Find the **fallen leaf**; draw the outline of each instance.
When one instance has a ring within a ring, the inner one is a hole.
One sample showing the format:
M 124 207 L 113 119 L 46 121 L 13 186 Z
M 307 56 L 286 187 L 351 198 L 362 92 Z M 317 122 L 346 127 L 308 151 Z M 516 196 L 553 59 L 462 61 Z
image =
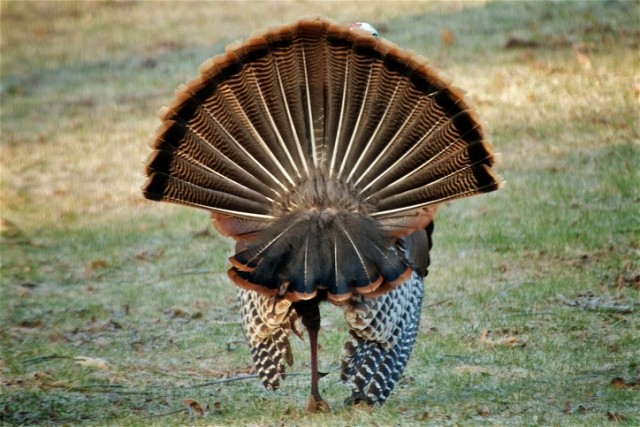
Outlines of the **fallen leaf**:
M 4 239 L 18 239 L 23 237 L 24 233 L 16 224 L 9 220 L 5 218 L 0 218 L 0 237 Z
M 593 405 L 588 405 L 590 404 L 584 405 L 586 404 L 579 404 L 577 410 L 580 413 L 584 413 L 588 412 L 593 411 L 594 408 Z
M 441 41 L 444 46 L 450 46 L 454 44 L 456 40 L 456 38 L 455 34 L 452 30 L 447 28 L 447 29 L 442 30 L 441 35 Z
M 592 69 L 592 65 L 591 58 L 587 54 L 576 51 L 575 54 L 577 60 L 580 65 L 586 70 L 590 70 Z
M 33 328 L 38 328 L 42 326 L 43 326 L 44 322 L 40 319 L 29 319 L 21 321 L 18 325 L 20 326 L 20 327 L 32 329 Z
M 511 37 L 505 44 L 504 49 L 531 48 L 536 48 L 540 45 L 536 41 L 530 40 L 526 40 L 514 37 Z
M 491 338 L 491 331 L 484 329 L 481 335 L 480 341 L 488 345 L 495 346 L 506 346 L 513 347 L 517 346 L 524 347 L 528 340 L 528 336 L 516 336 L 510 335 L 502 337 L 496 338 Z
M 39 284 L 31 282 L 24 282 L 20 284 L 20 286 L 26 288 L 30 289 L 34 289 L 38 287 L 39 285 Z
M 47 380 L 53 379 L 52 378 L 52 376 L 47 373 L 48 372 L 36 371 L 31 374 L 34 379 L 38 381 Z
M 107 370 L 109 369 L 109 365 L 104 359 L 100 358 L 86 357 L 82 356 L 78 356 L 73 358 L 76 362 L 78 364 L 85 367 Z
M 486 417 L 490 416 L 491 414 L 491 413 L 490 409 L 486 406 L 477 406 L 476 408 L 476 412 L 479 416 Z
M 178 307 L 171 307 L 164 312 L 164 314 L 169 316 L 172 318 L 181 318 L 189 316 L 189 313 L 182 309 Z
M 623 378 L 618 377 L 611 380 L 611 384 L 614 388 L 618 389 L 622 389 L 627 387 L 627 386 Z
M 640 378 L 636 378 L 628 381 L 620 377 L 615 377 L 617 378 L 612 379 L 610 385 L 611 383 L 611 386 L 617 389 L 623 389 L 632 388 L 634 389 L 640 386 Z
M 21 286 L 20 286 L 16 289 L 16 293 L 18 297 L 22 298 L 26 298 L 31 296 L 32 294 L 30 290 Z
M 102 259 L 95 259 L 97 260 L 93 260 L 90 264 L 90 270 L 103 269 L 108 267 L 108 264 L 106 260 Z
M 143 261 L 150 261 L 163 257 L 164 253 L 164 251 L 159 249 L 160 250 L 156 250 L 152 251 L 147 250 L 140 252 L 135 255 L 135 259 Z
M 627 418 L 623 415 L 619 413 L 607 411 L 609 412 L 606 413 L 609 420 L 612 421 L 625 421 L 626 419 Z
M 617 287 L 628 286 L 634 289 L 640 290 L 640 274 L 633 272 L 634 273 L 623 274 L 619 275 L 616 279 L 616 283 Z M 640 81 L 638 84 L 638 95 L 640 98 Z
M 205 413 L 200 403 L 193 399 L 185 399 L 183 402 L 185 406 L 189 409 L 189 411 L 194 413 L 199 416 L 203 416 L 206 414 Z

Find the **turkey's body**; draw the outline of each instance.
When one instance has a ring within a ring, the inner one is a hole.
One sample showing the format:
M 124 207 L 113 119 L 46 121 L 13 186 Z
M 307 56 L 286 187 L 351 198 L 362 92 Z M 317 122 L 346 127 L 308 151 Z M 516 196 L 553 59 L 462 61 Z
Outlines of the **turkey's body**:
M 341 379 L 351 385 L 350 402 L 384 403 L 407 363 L 417 335 L 435 211 L 441 202 L 495 190 L 501 182 L 490 168 L 496 161 L 481 127 L 461 92 L 446 83 L 420 58 L 368 33 L 314 18 L 272 30 L 228 48 L 226 53 L 203 64 L 198 78 L 179 89 L 176 101 L 162 112 L 163 124 L 154 139 L 154 152 L 147 165 L 148 180 L 143 191 L 148 199 L 179 203 L 209 210 L 219 231 L 237 240 L 229 276 L 239 288 L 242 315 L 257 370 L 265 387 L 276 390 L 292 357 L 288 338 L 300 319 L 310 335 L 312 380 L 309 410 L 327 409 L 318 389 L 317 340 L 320 323 L 319 302 L 326 301 L 343 306 L 349 335 L 342 358 Z

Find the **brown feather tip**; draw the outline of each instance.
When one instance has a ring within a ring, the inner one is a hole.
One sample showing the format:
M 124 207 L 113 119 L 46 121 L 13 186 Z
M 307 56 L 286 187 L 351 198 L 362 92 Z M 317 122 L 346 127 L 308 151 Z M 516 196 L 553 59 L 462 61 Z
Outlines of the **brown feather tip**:
M 337 294 L 327 293 L 327 299 L 332 303 L 335 305 L 344 305 L 348 303 L 352 297 L 352 292 L 347 292 L 349 293 Z
M 306 301 L 312 299 L 317 295 L 317 291 L 315 291 L 311 293 L 306 293 L 294 291 L 292 292 L 286 292 L 284 296 L 290 301 L 293 302 Z
M 232 265 L 234 267 L 239 271 L 246 272 L 251 272 L 255 270 L 255 267 L 250 267 L 240 262 L 233 256 L 228 258 L 229 261 Z
M 372 282 L 365 286 L 357 287 L 356 289 L 358 294 L 364 295 L 374 291 L 376 289 L 382 284 L 384 280 L 382 276 L 383 275 L 378 275 L 375 281 Z
M 239 276 L 236 270 L 233 268 L 228 270 L 227 274 L 234 284 L 241 288 L 246 290 L 255 291 L 262 295 L 269 296 L 276 296 L 278 293 L 278 289 L 273 289 L 267 288 L 263 286 L 253 284 Z

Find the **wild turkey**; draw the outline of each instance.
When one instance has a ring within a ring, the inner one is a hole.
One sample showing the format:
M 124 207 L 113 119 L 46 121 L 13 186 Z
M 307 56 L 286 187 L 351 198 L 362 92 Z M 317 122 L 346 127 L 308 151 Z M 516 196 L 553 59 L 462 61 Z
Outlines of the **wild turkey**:
M 153 152 L 146 166 L 147 181 L 142 191 L 147 199 L 183 204 L 210 211 L 218 231 L 237 240 L 228 275 L 238 287 L 242 313 L 256 368 L 266 389 L 277 389 L 292 358 L 289 337 L 299 318 L 308 331 L 311 357 L 310 411 L 329 409 L 318 391 L 317 337 L 320 326 L 319 302 L 326 301 L 343 307 L 350 334 L 342 356 L 341 379 L 352 386 L 349 402 L 383 403 L 392 391 L 410 356 L 417 335 L 436 207 L 443 202 L 499 189 L 501 179 L 491 171 L 496 159 L 481 125 L 462 93 L 437 75 L 424 59 L 375 36 L 367 24 L 341 25 L 317 18 L 275 28 L 228 47 L 225 53 L 210 59 L 200 67 L 200 76 L 177 89 L 177 100 L 161 111 L 162 125 L 153 139 Z

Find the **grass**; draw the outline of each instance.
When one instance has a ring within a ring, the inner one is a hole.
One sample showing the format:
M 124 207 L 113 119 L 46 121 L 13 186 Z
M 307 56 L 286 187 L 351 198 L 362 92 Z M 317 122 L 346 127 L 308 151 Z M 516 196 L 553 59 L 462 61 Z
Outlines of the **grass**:
M 152 3 L 134 2 L 4 2 L 0 3 L 1 35 L 1 212 L 0 423 L 11 425 L 562 425 L 640 425 L 640 288 L 640 135 L 638 109 L 640 100 L 638 3 L 629 1 L 582 2 L 312 3 Z M 320 384 L 333 412 L 309 416 L 304 411 L 309 384 L 306 343 L 294 341 L 295 365 L 281 390 L 266 393 L 255 378 L 200 387 L 191 386 L 253 372 L 243 337 L 233 288 L 224 275 L 233 244 L 212 232 L 206 213 L 143 202 L 139 190 L 147 136 L 159 124 L 153 112 L 171 100 L 173 87 L 195 75 L 199 64 L 231 42 L 260 28 L 319 13 L 341 21 L 366 20 L 384 30 L 383 36 L 426 56 L 469 92 L 504 158 L 499 171 L 508 183 L 502 191 L 484 197 L 458 201 L 441 209 L 436 224 L 435 244 L 419 338 L 407 371 L 387 404 L 383 408 L 343 407 L 347 390 L 338 383 L 339 354 L 345 335 L 339 310 L 323 306 L 321 368 L 330 372 Z M 606 301 L 593 311 L 563 304 L 559 295 L 570 301 Z M 186 407 L 183 400 L 192 399 L 209 408 L 204 418 Z M 108 365 L 80 365 L 75 358 L 83 356 L 106 361 Z M 445 30 L 456 36 L 454 44 L 443 44 Z

